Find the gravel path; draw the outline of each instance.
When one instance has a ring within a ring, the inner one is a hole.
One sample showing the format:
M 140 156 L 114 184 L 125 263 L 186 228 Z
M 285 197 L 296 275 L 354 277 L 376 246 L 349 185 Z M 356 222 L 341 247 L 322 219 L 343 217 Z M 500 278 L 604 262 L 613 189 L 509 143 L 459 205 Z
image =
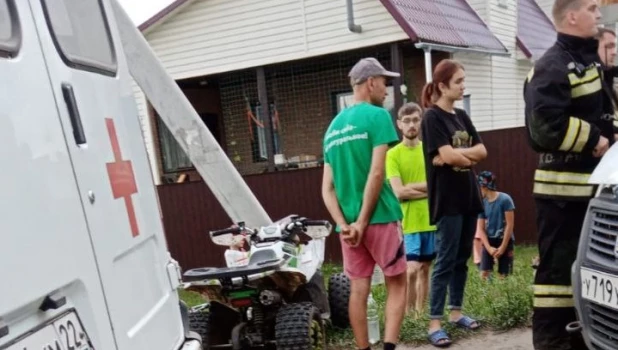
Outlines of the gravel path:
M 532 333 L 530 328 L 524 328 L 503 332 L 493 332 L 489 331 L 466 339 L 456 341 L 447 349 L 452 350 L 474 350 L 478 349 L 489 350 L 528 350 L 532 349 Z M 419 347 L 403 346 L 398 346 L 397 349 L 406 350 L 432 350 L 439 349 L 431 345 L 424 345 Z

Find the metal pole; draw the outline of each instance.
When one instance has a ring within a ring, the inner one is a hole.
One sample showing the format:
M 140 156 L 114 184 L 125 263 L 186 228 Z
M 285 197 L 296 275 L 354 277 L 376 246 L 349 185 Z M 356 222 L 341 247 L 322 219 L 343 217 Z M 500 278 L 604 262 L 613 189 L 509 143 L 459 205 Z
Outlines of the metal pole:
M 431 49 L 429 48 L 425 48 L 424 51 L 425 71 L 426 79 L 426 83 L 428 83 L 432 82 L 432 62 Z
M 221 205 L 233 222 L 244 221 L 248 227 L 257 227 L 273 223 L 271 219 L 227 156 L 174 80 L 166 71 L 142 35 L 117 1 L 111 1 L 126 59 L 131 74 L 163 121 L 190 159 Z
M 268 171 L 270 172 L 274 171 L 274 142 L 272 126 L 272 122 L 270 116 L 270 109 L 267 91 L 264 67 L 258 67 L 256 70 L 257 75 L 258 95 L 261 107 L 261 113 L 263 116 L 263 125 L 265 133 L 268 167 Z

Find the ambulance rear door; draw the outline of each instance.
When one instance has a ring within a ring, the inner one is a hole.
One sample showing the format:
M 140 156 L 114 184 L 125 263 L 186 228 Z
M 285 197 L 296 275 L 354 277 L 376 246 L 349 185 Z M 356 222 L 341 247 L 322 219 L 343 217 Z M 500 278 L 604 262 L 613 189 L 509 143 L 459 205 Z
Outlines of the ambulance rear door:
M 176 289 L 179 276 L 169 266 L 169 258 L 155 190 L 131 85 L 131 81 L 109 0 L 29 0 L 36 22 L 66 138 L 91 236 L 118 349 L 175 349 L 185 340 Z

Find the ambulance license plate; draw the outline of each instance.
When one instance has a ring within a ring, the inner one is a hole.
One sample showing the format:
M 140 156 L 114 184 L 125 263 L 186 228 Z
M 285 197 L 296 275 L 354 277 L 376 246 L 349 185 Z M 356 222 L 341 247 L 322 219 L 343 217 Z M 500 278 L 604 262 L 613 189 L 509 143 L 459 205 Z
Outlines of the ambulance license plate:
M 90 346 L 90 341 L 79 320 L 75 311 L 71 312 L 44 325 L 25 335 L 21 339 L 7 347 L 0 347 L 3 350 L 95 350 Z
M 618 276 L 614 276 L 601 272 L 585 268 L 581 268 L 581 283 L 582 281 L 581 292 L 583 298 L 596 303 L 613 309 L 618 310 Z

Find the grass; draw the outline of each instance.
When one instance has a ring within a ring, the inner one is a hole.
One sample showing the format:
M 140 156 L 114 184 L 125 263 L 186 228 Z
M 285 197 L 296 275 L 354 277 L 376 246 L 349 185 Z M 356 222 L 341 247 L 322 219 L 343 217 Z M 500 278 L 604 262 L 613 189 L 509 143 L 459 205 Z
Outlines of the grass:
M 479 320 L 483 323 L 484 328 L 501 331 L 530 325 L 530 318 L 532 310 L 532 294 L 533 270 L 531 266 L 532 258 L 537 255 L 536 247 L 516 246 L 513 274 L 503 280 L 496 278 L 486 281 L 481 280 L 477 269 L 470 260 L 469 272 L 464 301 L 464 313 Z M 409 344 L 427 343 L 426 337 L 428 321 L 428 310 L 421 319 L 416 320 L 406 317 L 401 329 L 401 342 Z M 339 348 L 350 348 L 354 342 L 351 330 L 342 330 L 331 328 L 328 331 L 328 339 L 330 347 Z M 384 307 L 386 296 L 385 288 L 381 285 L 373 288 L 372 294 L 380 309 L 382 331 L 383 333 Z M 194 293 L 184 291 L 180 291 L 180 297 L 191 306 L 202 303 L 203 299 Z M 446 325 L 446 329 L 454 340 L 467 336 L 471 333 Z M 341 271 L 341 266 L 332 264 L 325 264 L 322 268 L 327 282 L 330 275 Z
M 530 325 L 532 308 L 532 296 L 533 270 L 530 265 L 533 258 L 538 253 L 536 247 L 516 246 L 513 273 L 505 280 L 494 278 L 489 281 L 483 281 L 480 277 L 478 270 L 470 261 L 468 277 L 464 300 L 464 313 L 482 322 L 485 328 L 501 331 Z M 401 342 L 409 344 L 427 343 L 428 308 L 421 319 L 415 320 L 409 317 L 405 318 L 401 330 Z M 349 347 L 353 342 L 352 330 L 344 330 L 330 329 L 328 336 L 330 345 L 336 347 Z M 386 296 L 385 288 L 381 285 L 373 288 L 372 294 L 380 308 L 381 322 L 384 320 L 384 307 Z M 445 323 L 445 328 L 453 340 L 467 336 L 471 333 L 450 326 Z M 341 271 L 341 267 L 334 265 L 328 265 L 324 267 L 325 275 Z M 385 324 L 381 323 L 382 332 Z M 447 316 L 445 311 L 445 322 Z

